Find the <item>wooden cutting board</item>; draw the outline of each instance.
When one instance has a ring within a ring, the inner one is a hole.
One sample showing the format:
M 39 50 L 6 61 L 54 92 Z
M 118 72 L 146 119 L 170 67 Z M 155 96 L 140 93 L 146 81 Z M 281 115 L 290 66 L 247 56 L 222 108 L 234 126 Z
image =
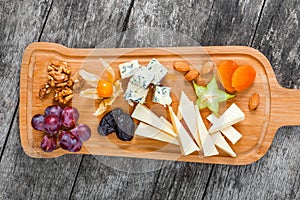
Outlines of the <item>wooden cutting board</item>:
M 300 91 L 282 88 L 278 83 L 271 66 L 266 57 L 258 51 L 252 48 L 243 46 L 184 47 L 145 48 L 83 49 L 67 48 L 59 44 L 42 42 L 29 45 L 24 52 L 21 69 L 20 84 L 20 104 L 19 113 L 21 142 L 24 150 L 29 156 L 39 158 L 52 158 L 71 153 L 62 149 L 58 149 L 50 153 L 43 152 L 39 145 L 44 134 L 38 131 L 33 130 L 31 126 L 31 119 L 34 114 L 43 113 L 46 107 L 53 104 L 52 97 L 48 97 L 43 100 L 39 100 L 38 93 L 40 88 L 47 79 L 47 66 L 54 60 L 60 60 L 68 62 L 71 67 L 73 73 L 80 69 L 84 69 L 92 73 L 100 74 L 104 70 L 98 58 L 106 60 L 114 69 L 119 77 L 118 64 L 137 58 L 140 64 L 145 65 L 149 62 L 151 58 L 155 58 L 169 69 L 169 73 L 161 83 L 172 88 L 173 101 L 172 106 L 176 112 L 181 90 L 185 92 L 192 101 L 196 99 L 191 83 L 186 81 L 183 74 L 173 70 L 173 61 L 188 61 L 192 66 L 200 71 L 202 64 L 206 61 L 211 60 L 217 64 L 224 60 L 230 59 L 236 61 L 239 65 L 248 64 L 254 67 L 257 73 L 256 79 L 253 85 L 245 91 L 236 94 L 236 97 L 221 105 L 222 112 L 232 103 L 236 103 L 245 113 L 245 120 L 233 126 L 244 136 L 235 145 L 229 144 L 237 154 L 236 158 L 230 157 L 220 150 L 220 155 L 211 157 L 203 157 L 202 151 L 186 156 L 181 156 L 179 146 L 137 136 L 131 141 L 127 142 L 120 141 L 115 134 L 107 136 L 100 136 L 97 132 L 97 126 L 102 116 L 96 117 L 92 115 L 98 105 L 96 101 L 80 97 L 76 93 L 71 104 L 79 110 L 80 114 L 79 123 L 87 123 L 92 130 L 92 136 L 76 154 L 86 154 L 116 156 L 194 162 L 239 165 L 249 164 L 261 158 L 269 149 L 277 129 L 285 125 L 296 125 L 300 124 L 299 116 L 300 112 Z M 163 115 L 169 119 L 168 112 L 163 106 L 152 103 L 148 97 L 146 105 L 158 115 Z M 260 103 L 258 109 L 254 111 L 248 111 L 248 101 L 251 95 L 256 92 L 260 95 Z M 126 112 L 130 113 L 133 109 L 123 100 L 122 94 L 112 106 L 112 108 L 120 107 Z M 209 110 L 201 110 L 201 114 L 204 118 L 209 114 Z M 205 121 L 208 127 L 209 123 Z

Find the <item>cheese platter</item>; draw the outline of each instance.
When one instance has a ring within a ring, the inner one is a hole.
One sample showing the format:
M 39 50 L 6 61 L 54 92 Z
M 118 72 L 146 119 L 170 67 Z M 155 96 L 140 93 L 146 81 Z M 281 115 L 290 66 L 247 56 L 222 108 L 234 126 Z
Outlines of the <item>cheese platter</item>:
M 298 125 L 300 92 L 296 90 L 283 88 L 279 85 L 269 62 L 265 56 L 253 48 L 241 46 L 186 47 L 92 49 L 83 49 L 69 48 L 53 43 L 40 42 L 30 44 L 26 49 L 23 56 L 20 79 L 20 101 L 19 114 L 21 145 L 28 156 L 39 158 L 52 158 L 68 154 L 85 154 L 115 156 L 206 163 L 237 165 L 245 165 L 256 161 L 266 154 L 279 127 L 286 125 Z M 63 124 L 58 127 L 59 136 L 53 137 L 56 133 L 48 128 L 45 134 L 36 127 L 39 121 L 45 124 L 49 121 L 58 120 L 55 116 L 41 115 L 50 105 L 61 106 L 64 113 L 74 112 L 77 117 L 75 124 L 70 124 L 66 115 L 61 118 Z M 232 59 L 239 67 L 234 67 L 232 79 L 236 80 L 229 86 L 222 82 L 222 76 L 217 76 L 220 70 L 231 71 L 222 64 Z M 206 73 L 204 67 L 208 63 L 217 69 L 217 75 L 213 75 L 205 86 L 198 86 L 202 83 L 196 78 Z M 108 123 L 127 122 L 122 126 L 117 126 L 118 130 L 111 130 L 107 135 Z M 216 99 L 217 103 L 210 100 L 203 107 L 203 96 L 207 95 L 204 91 L 214 95 L 210 96 Z M 67 148 L 67 142 L 76 140 L 81 137 L 73 148 Z M 55 139 L 55 145 L 50 149 L 48 143 Z M 119 112 L 114 122 L 109 117 Z M 88 136 L 82 136 L 80 130 L 89 132 Z M 259 94 L 259 99 L 253 98 L 253 94 Z M 135 134 L 129 135 L 123 130 L 127 130 Z M 65 82 L 57 81 L 60 76 Z M 60 70 L 57 64 L 56 61 L 60 61 Z M 187 65 L 193 68 L 186 71 Z M 222 91 L 222 85 L 228 93 Z M 232 92 L 232 87 L 237 90 Z

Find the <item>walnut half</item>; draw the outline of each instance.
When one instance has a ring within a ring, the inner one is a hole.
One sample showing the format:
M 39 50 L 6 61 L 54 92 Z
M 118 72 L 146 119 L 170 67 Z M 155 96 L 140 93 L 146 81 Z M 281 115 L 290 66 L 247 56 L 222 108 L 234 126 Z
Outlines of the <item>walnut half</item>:
M 69 102 L 72 99 L 73 95 L 73 88 L 74 82 L 72 78 L 71 77 L 71 70 L 67 62 L 57 61 L 52 61 L 51 66 L 50 64 L 47 68 L 48 73 L 47 74 L 48 80 L 40 90 L 39 94 L 39 98 L 42 99 L 53 90 L 55 91 L 54 100 L 59 102 L 60 103 L 65 104 Z

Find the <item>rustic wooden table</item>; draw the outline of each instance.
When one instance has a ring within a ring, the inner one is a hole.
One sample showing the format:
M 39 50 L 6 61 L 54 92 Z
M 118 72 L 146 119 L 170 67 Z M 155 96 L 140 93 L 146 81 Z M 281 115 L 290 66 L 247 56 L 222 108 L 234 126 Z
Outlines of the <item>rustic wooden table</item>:
M 59 0 L 23 1 L 0 0 L 0 134 L 0 199 L 300 199 L 300 127 L 284 127 L 278 130 L 270 149 L 264 157 L 255 163 L 245 166 L 233 166 L 175 162 L 125 158 L 117 158 L 86 155 L 68 155 L 53 159 L 34 159 L 27 156 L 23 151 L 20 141 L 18 120 L 19 90 L 19 77 L 22 55 L 26 46 L 33 42 L 39 41 L 56 42 L 72 48 L 116 47 L 157 46 L 183 46 L 200 44 L 204 46 L 225 45 L 244 45 L 253 47 L 263 52 L 270 61 L 280 84 L 288 88 L 300 88 L 300 1 L 264 0 L 243 1 L 233 0 L 181 1 L 135 0 L 109 1 L 93 0 L 83 1 Z M 192 40 L 184 38 L 153 38 L 147 27 L 161 28 L 179 32 Z M 134 173 L 136 165 L 145 168 L 139 173 Z M 128 34 L 118 34 L 131 29 L 136 29 Z M 121 170 L 120 163 L 127 170 Z

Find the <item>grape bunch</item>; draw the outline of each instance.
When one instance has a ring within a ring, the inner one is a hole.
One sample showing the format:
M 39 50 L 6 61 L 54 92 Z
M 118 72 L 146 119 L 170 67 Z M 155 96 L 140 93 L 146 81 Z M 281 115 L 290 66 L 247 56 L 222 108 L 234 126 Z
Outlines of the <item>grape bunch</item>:
M 37 114 L 32 117 L 31 124 L 34 129 L 39 131 L 43 131 L 45 134 L 41 142 L 41 148 L 46 152 L 50 152 L 60 147 L 65 150 L 72 152 L 76 152 L 80 150 L 82 146 L 82 142 L 86 141 L 90 138 L 91 134 L 91 129 L 85 124 L 77 124 L 79 117 L 79 113 L 77 109 L 73 107 L 68 106 L 63 109 L 57 105 L 53 105 L 47 107 L 44 112 L 44 115 L 41 114 Z

